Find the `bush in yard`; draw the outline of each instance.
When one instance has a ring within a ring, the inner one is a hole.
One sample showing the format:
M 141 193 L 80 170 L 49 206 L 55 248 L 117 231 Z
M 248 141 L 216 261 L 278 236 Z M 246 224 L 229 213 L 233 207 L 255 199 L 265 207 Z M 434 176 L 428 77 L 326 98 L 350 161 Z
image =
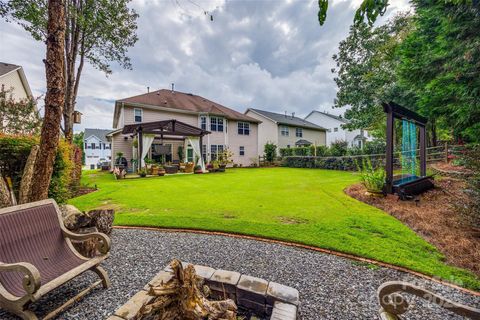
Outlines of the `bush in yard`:
M 274 161 L 276 157 L 276 151 L 277 147 L 274 143 L 268 142 L 267 142 L 264 147 L 264 150 L 265 160 L 270 163 Z
M 283 157 L 293 156 L 294 155 L 294 151 L 292 150 L 295 148 L 282 148 L 278 151 L 280 151 L 280 156 Z
M 329 149 L 330 151 L 330 155 L 333 156 L 337 157 L 341 156 L 345 156 L 347 153 L 348 146 L 348 142 L 343 140 L 339 140 L 332 143 Z
M 39 143 L 39 138 L 35 136 L 23 135 L 10 135 L 0 134 L 0 165 L 1 175 L 11 177 L 15 193 L 18 194 L 20 183 L 25 165 L 31 149 L 35 145 Z M 55 160 L 53 173 L 49 189 L 49 197 L 54 198 L 57 202 L 62 203 L 71 197 L 71 191 L 74 187 L 77 178 L 74 170 L 81 165 L 81 157 L 79 152 L 75 152 L 74 147 L 61 139 Z M 75 158 L 79 163 L 75 164 L 73 160 Z
M 362 183 L 369 192 L 378 193 L 382 193 L 384 185 L 386 176 L 386 171 L 382 168 L 378 168 L 374 169 L 370 160 L 371 159 L 362 159 L 362 164 L 361 168 L 357 163 Z

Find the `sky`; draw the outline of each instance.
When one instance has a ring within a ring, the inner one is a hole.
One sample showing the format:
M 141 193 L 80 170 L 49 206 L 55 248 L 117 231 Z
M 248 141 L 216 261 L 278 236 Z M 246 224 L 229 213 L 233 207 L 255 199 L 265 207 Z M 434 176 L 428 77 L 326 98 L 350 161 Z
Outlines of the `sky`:
M 83 113 L 81 124 L 75 126 L 75 132 L 88 128 L 112 128 L 114 101 L 147 92 L 147 87 L 153 90 L 171 87 L 174 82 L 176 90 L 202 96 L 243 113 L 249 107 L 304 116 L 313 110 L 327 111 L 333 114 L 341 114 L 345 110 L 332 108 L 337 89 L 331 71 L 334 66 L 332 55 L 338 51 L 338 43 L 347 36 L 355 11 L 361 0 L 331 0 L 326 23 L 321 27 L 317 21 L 318 0 L 133 0 L 130 6 L 139 14 L 137 35 L 140 40 L 128 52 L 134 69 L 126 70 L 112 62 L 113 73 L 108 76 L 87 64 L 82 74 L 77 101 L 77 110 Z M 44 64 L 45 44 L 35 40 L 17 24 L 0 21 L 0 61 L 22 66 L 35 96 L 45 95 L 46 87 Z M 390 0 L 390 5 L 385 15 L 376 24 L 382 23 L 399 11 L 411 10 L 407 0 Z M 204 12 L 209 11 L 213 16 L 213 22 Z

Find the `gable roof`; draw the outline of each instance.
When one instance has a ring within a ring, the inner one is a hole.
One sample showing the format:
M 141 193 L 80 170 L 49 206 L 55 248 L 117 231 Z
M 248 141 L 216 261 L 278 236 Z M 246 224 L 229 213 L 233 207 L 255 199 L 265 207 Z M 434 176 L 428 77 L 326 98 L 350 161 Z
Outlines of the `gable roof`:
M 162 108 L 175 109 L 195 113 L 209 113 L 207 114 L 222 116 L 228 119 L 236 120 L 259 123 L 260 121 L 217 103 L 197 95 L 164 89 L 163 89 L 140 95 L 122 99 L 116 101 L 116 110 L 118 104 L 121 103 L 137 105 L 144 105 Z M 114 117 L 118 115 L 116 111 Z
M 102 141 L 107 141 L 107 139 L 106 135 L 111 132 L 111 130 L 101 129 L 90 128 L 86 128 L 84 134 L 84 140 L 92 136 L 94 136 L 96 137 Z
M 20 66 L 12 64 L 4 63 L 5 62 L 0 62 L 0 76 L 2 76 L 20 68 L 21 68 Z
M 303 119 L 298 117 L 293 117 L 290 115 L 281 114 L 263 110 L 250 108 L 246 112 L 251 111 L 267 118 L 279 124 L 288 125 L 316 130 L 326 131 L 326 129 Z
M 324 112 L 319 111 L 315 110 L 312 110 L 305 118 L 305 119 L 307 118 L 314 113 L 319 113 L 323 115 L 327 116 L 341 122 L 345 123 L 349 123 L 350 122 L 346 119 L 340 116 L 335 115 Z
M 25 90 L 28 97 L 32 98 L 33 97 L 30 86 L 29 85 L 22 67 L 18 65 L 11 64 L 2 62 L 0 62 L 0 77 L 4 76 L 14 71 L 18 70 L 19 75 Z M 5 88 L 8 89 L 10 88 Z

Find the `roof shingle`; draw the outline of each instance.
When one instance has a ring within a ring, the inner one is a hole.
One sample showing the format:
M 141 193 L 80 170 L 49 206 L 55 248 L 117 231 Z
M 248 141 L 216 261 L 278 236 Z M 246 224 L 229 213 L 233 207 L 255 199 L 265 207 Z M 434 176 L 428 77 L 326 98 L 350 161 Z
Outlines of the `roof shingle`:
M 301 118 L 283 114 L 276 113 L 268 111 L 251 108 L 248 109 L 255 112 L 280 124 L 288 125 L 306 128 L 317 130 L 327 130 L 322 127 L 307 121 Z
M 141 104 L 188 111 L 199 113 L 205 113 L 227 117 L 227 119 L 247 121 L 259 123 L 260 121 L 207 99 L 197 95 L 175 91 L 162 89 L 160 90 L 136 96 L 117 100 L 117 103 L 124 103 Z
M 5 62 L 0 62 L 0 76 L 1 76 L 19 68 L 20 68 L 20 66 L 12 64 L 4 63 Z

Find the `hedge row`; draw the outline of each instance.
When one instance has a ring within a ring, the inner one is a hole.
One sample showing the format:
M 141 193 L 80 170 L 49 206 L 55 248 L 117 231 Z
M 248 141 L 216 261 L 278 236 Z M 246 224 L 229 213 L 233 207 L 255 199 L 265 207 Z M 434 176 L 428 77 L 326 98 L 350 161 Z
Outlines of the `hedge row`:
M 324 146 L 313 146 L 301 147 L 283 148 L 279 148 L 280 157 L 299 156 L 333 157 L 360 155 L 384 154 L 386 150 L 385 142 L 378 140 L 366 142 L 363 148 L 352 147 L 348 147 L 348 143 L 345 141 L 338 141 L 331 144 L 330 147 Z
M 317 157 L 305 156 L 301 157 L 297 156 L 290 157 L 284 157 L 282 160 L 282 166 L 288 167 L 301 168 L 309 168 L 330 169 L 334 170 L 355 171 L 363 167 L 364 163 L 363 159 L 367 160 L 366 157 L 355 157 L 351 156 L 339 157 Z M 384 165 L 385 158 L 381 157 L 372 157 L 370 159 L 373 169 Z
M 61 139 L 55 160 L 51 183 L 49 189 L 49 197 L 54 198 L 57 202 L 62 203 L 72 196 L 72 192 L 79 184 L 80 174 L 78 168 L 81 170 L 81 159 L 78 155 L 77 147 L 69 144 Z M 12 178 L 15 193 L 18 195 L 18 192 L 24 168 L 31 149 L 35 145 L 39 143 L 39 138 L 35 136 L 15 136 L 0 134 L 0 171 L 2 176 Z

